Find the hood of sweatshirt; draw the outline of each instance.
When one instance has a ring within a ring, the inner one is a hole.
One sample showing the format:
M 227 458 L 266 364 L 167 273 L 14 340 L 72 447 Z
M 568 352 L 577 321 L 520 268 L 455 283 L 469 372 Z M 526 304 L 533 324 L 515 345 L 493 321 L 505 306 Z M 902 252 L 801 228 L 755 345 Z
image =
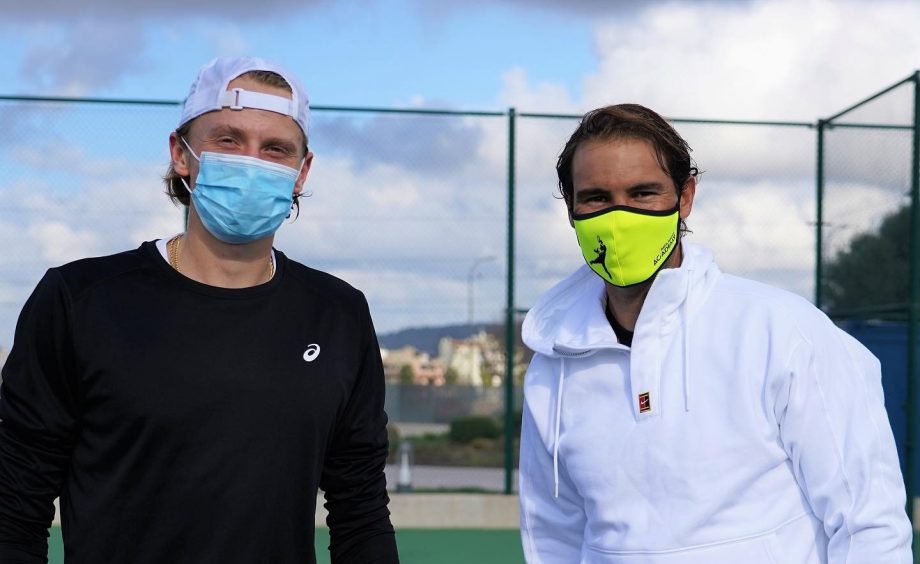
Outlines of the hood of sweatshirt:
M 716 280 L 721 274 L 708 250 L 692 243 L 681 242 L 683 257 L 680 267 L 662 270 L 656 275 L 637 320 L 631 350 L 618 342 L 605 314 L 605 282 L 585 264 L 540 297 L 525 317 L 522 329 L 523 342 L 535 352 L 565 361 L 590 356 L 601 349 L 621 349 L 630 353 L 630 377 L 636 415 L 639 420 L 657 416 L 656 399 L 659 391 L 661 359 L 667 346 L 681 346 L 684 358 L 685 404 L 689 410 L 689 359 L 691 351 L 686 349 L 692 315 L 703 303 Z M 678 333 L 682 335 L 681 342 L 673 342 Z

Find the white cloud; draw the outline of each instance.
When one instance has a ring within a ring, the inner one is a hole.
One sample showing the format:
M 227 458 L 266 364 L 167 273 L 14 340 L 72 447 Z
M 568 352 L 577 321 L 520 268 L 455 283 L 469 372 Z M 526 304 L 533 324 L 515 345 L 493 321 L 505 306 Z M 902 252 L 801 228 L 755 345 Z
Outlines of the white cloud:
M 34 40 L 20 67 L 20 75 L 43 91 L 52 91 L 59 95 L 76 96 L 86 95 L 97 88 L 112 86 L 128 72 L 141 72 L 149 69 L 149 64 L 144 57 L 145 37 L 144 29 L 136 23 L 123 22 L 115 23 L 107 18 L 100 21 L 79 18 L 64 30 L 59 28 Z
M 215 53 L 222 56 L 241 56 L 249 54 L 251 47 L 238 25 L 234 23 L 217 21 L 217 22 L 205 24 L 201 33 L 214 48 Z
M 66 168 L 71 165 L 82 162 L 83 148 L 77 145 L 55 146 L 50 143 L 38 143 L 28 145 L 22 144 L 11 147 L 10 156 L 23 166 L 36 168 L 45 167 Z
M 317 157 L 307 187 L 314 195 L 301 201 L 301 217 L 282 227 L 275 244 L 289 256 L 310 266 L 338 275 L 368 294 L 379 331 L 393 330 L 407 324 L 433 324 L 465 321 L 469 268 L 477 258 L 494 255 L 497 259 L 479 268 L 484 278 L 475 280 L 477 318 L 493 320 L 500 316 L 503 285 L 505 235 L 503 177 L 484 182 L 476 167 L 438 175 L 395 165 L 358 165 L 347 158 Z
M 171 17 L 207 16 L 211 18 L 230 17 L 266 18 L 293 11 L 329 4 L 329 0 L 262 0 L 256 10 L 250 0 L 199 0 L 192 2 L 181 0 L 160 0 L 153 2 L 146 0 L 94 0 L 90 2 L 73 2 L 69 0 L 31 0 L 26 2 L 9 2 L 4 5 L 4 18 L 7 22 L 26 21 L 67 21 L 75 17 L 114 18 L 121 20 L 127 18 L 133 19 L 146 16 Z
M 84 257 L 107 254 L 136 247 L 141 241 L 175 233 L 181 229 L 181 214 L 167 202 L 160 179 L 164 165 L 147 163 L 123 156 L 92 157 L 87 155 L 85 145 L 46 138 L 32 145 L 12 146 L 0 162 L 0 243 L 8 250 L 0 260 L 0 279 L 4 280 L 0 312 L 0 344 L 10 338 L 16 314 L 45 269 Z M 20 175 L 14 180 L 9 180 L 7 174 Z M 15 167 L 3 166 L 15 162 Z
M 55 264 L 71 261 L 79 258 L 98 254 L 100 238 L 98 233 L 86 230 L 76 230 L 72 227 L 62 222 L 54 221 L 47 221 L 30 226 L 27 233 L 33 245 L 37 248 L 43 261 Z
M 909 205 L 909 198 L 903 193 L 894 192 L 889 189 L 872 184 L 845 182 L 830 185 L 834 198 L 826 198 L 824 208 L 824 223 L 825 256 L 830 256 L 847 249 L 850 241 L 854 236 L 877 229 L 885 218 L 902 207 Z
M 287 17 L 330 4 L 328 0 L 262 0 L 255 9 L 249 0 L 204 0 L 189 2 L 178 0 L 97 0 L 86 2 L 74 2 L 58 0 L 5 2 L 0 29 L 5 35 L 18 36 L 25 41 L 27 51 L 19 65 L 19 75 L 32 93 L 43 93 L 61 96 L 86 96 L 117 86 L 122 80 L 149 72 L 160 49 L 157 45 L 148 53 L 148 39 L 157 26 L 172 25 L 181 18 L 182 35 L 197 34 L 206 38 L 215 55 L 237 55 L 245 53 L 250 47 L 236 21 L 263 24 L 280 16 Z
M 781 269 L 813 269 L 814 247 L 814 206 L 810 203 L 798 203 L 800 192 L 812 190 L 812 186 L 806 183 L 788 184 L 765 179 L 741 186 L 734 182 L 701 183 L 694 209 L 687 221 L 693 233 L 692 238 L 715 249 L 716 255 L 729 271 L 748 272 L 766 267 Z
M 636 21 L 616 19 L 598 25 L 595 44 L 599 58 L 599 72 L 585 79 L 585 106 L 592 107 L 619 101 L 638 101 L 668 116 L 733 119 L 792 119 L 812 121 L 817 117 L 829 115 L 911 73 L 917 64 L 920 38 L 915 32 L 915 22 L 920 20 L 920 4 L 903 1 L 764 0 L 733 6 L 721 4 L 672 3 L 657 6 L 640 14 Z
M 378 333 L 383 333 L 406 327 L 433 326 L 463 322 L 467 320 L 469 288 L 468 282 L 451 277 L 422 272 L 356 269 L 334 269 L 329 272 L 365 291 Z M 491 322 L 500 322 L 501 303 L 495 299 L 494 292 L 483 294 L 489 281 L 477 279 L 474 283 L 474 316 L 476 321 Z
M 387 209 L 394 211 L 401 209 L 413 208 L 419 202 L 419 195 L 417 187 L 407 180 L 398 181 L 394 184 L 389 184 L 385 187 L 371 191 L 368 197 L 370 201 L 375 207 Z
M 299 219 L 282 227 L 276 245 L 292 258 L 341 276 L 367 293 L 379 330 L 463 321 L 466 317 L 469 268 L 480 256 L 498 257 L 480 268 L 483 278 L 474 280 L 477 318 L 499 320 L 504 308 L 508 123 L 504 118 L 433 118 L 349 115 L 343 123 L 316 112 L 316 124 L 340 136 L 317 135 L 316 157 Z M 827 115 L 907 74 L 916 64 L 919 41 L 909 24 L 920 19 L 920 8 L 902 1 L 874 3 L 778 0 L 741 3 L 657 3 L 624 19 L 603 21 L 597 28 L 598 71 L 586 78 L 578 100 L 565 86 L 547 81 L 532 83 L 523 69 L 509 69 L 497 103 L 524 111 L 574 112 L 612 102 L 635 100 L 671 116 L 810 120 Z M 810 295 L 814 255 L 814 134 L 813 130 L 679 124 L 705 174 L 690 223 L 693 239 L 712 247 L 724 268 Z M 159 180 L 165 165 L 150 156 L 91 156 L 84 147 L 51 139 L 20 147 L 11 161 L 35 172 L 34 179 L 0 182 L 1 201 L 18 212 L 0 215 L 0 241 L 14 241 L 31 263 L 20 268 L 36 278 L 19 289 L 0 288 L 0 295 L 26 296 L 42 268 L 81 256 L 119 251 L 180 230 L 181 214 L 168 203 Z M 576 121 L 520 118 L 517 123 L 517 305 L 528 307 L 538 294 L 582 263 L 562 202 L 556 199 L 555 160 Z M 904 182 L 900 160 L 889 164 L 891 178 L 879 182 L 877 171 L 900 149 L 900 141 L 878 141 L 879 151 L 867 150 L 866 137 L 836 145 L 827 217 L 853 217 L 852 230 L 866 228 L 899 202 L 897 186 Z M 38 66 L 37 76 L 79 86 L 80 72 Z M 78 197 L 62 199 L 48 176 L 64 173 Z M 228 42 L 221 49 L 239 48 L 244 40 L 218 22 L 211 29 Z M 50 45 L 66 46 L 67 36 L 55 37 Z M 882 51 L 898 36 L 898 47 Z M 88 74 L 103 82 L 114 78 Z
M 740 3 L 654 3 L 630 17 L 601 19 L 596 28 L 597 71 L 584 79 L 582 98 L 571 101 L 560 84 L 530 84 L 523 70 L 509 69 L 499 101 L 522 108 L 576 108 L 580 111 L 612 103 L 639 102 L 669 117 L 797 121 L 814 122 L 817 118 L 829 116 L 908 75 L 916 67 L 920 41 L 913 24 L 920 19 L 920 5 L 902 1 L 873 2 L 814 0 L 764 0 Z M 693 239 L 712 247 L 726 270 L 751 276 L 809 296 L 813 294 L 816 132 L 812 129 L 678 123 L 676 127 L 689 142 L 704 173 L 690 225 Z M 825 220 L 829 222 L 827 240 L 837 248 L 903 202 L 903 188 L 909 184 L 909 136 L 901 132 L 835 129 L 827 133 Z M 533 277 L 544 271 L 548 279 L 536 284 L 519 276 L 520 296 L 531 296 L 530 288 L 550 285 L 552 265 L 570 265 L 575 246 L 560 203 L 550 198 L 555 187 L 554 160 L 576 125 L 575 121 L 555 121 L 519 120 L 518 170 L 521 225 L 544 236 L 520 240 L 558 260 L 535 260 Z M 898 90 L 847 120 L 903 124 L 911 118 L 910 87 Z
M 565 86 L 545 80 L 535 85 L 529 83 L 526 71 L 522 68 L 515 68 L 505 72 L 502 77 L 504 87 L 500 97 L 501 102 L 505 105 L 517 106 L 521 111 L 557 113 L 573 113 L 577 112 L 578 107 Z
M 602 17 L 632 17 L 653 7 L 661 5 L 669 6 L 677 3 L 677 0 L 570 0 L 563 2 L 556 0 L 503 0 L 503 3 L 517 7 L 521 10 L 541 10 L 551 13 L 554 17 L 567 16 L 595 19 Z M 495 0 L 469 0 L 463 3 L 435 2 L 428 0 L 414 0 L 417 7 L 425 18 L 436 23 L 442 23 L 460 10 L 468 10 L 470 6 L 496 4 Z M 747 4 L 750 0 L 692 0 L 697 4 L 709 4 L 717 6 L 725 6 L 734 4 L 741 5 Z M 564 26 L 564 20 L 559 24 Z

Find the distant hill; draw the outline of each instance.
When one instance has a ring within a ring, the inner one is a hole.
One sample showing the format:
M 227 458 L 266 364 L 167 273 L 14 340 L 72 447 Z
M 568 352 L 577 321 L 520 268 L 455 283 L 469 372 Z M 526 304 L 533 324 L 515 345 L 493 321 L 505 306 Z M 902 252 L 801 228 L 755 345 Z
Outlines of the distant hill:
M 456 339 L 461 339 L 469 337 L 482 330 L 490 331 L 494 326 L 487 324 L 481 323 L 477 324 L 464 324 L 429 327 L 408 328 L 389 333 L 378 335 L 378 340 L 381 347 L 390 349 L 394 349 L 409 345 L 432 356 L 436 356 L 438 352 L 438 344 L 441 338 L 448 337 Z

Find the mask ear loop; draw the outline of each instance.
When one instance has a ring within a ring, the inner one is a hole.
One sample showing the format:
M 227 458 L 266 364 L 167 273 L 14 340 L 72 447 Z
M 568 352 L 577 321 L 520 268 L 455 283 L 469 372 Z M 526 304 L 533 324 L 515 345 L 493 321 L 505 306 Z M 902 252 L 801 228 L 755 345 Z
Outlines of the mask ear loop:
M 285 219 L 289 219 L 291 216 L 295 207 L 296 203 L 303 194 L 295 194 L 291 205 L 291 209 Z M 307 150 L 298 168 L 298 173 L 297 178 L 299 178 L 305 164 L 307 154 L 309 154 L 309 150 Z M 311 194 L 307 194 L 308 198 Z M 298 217 L 299 215 L 299 209 L 298 211 Z
M 180 137 L 181 142 L 183 143 L 191 154 L 196 160 L 196 161 L 200 162 L 200 158 L 199 157 L 194 151 L 188 143 L 186 139 L 184 137 Z
M 196 161 L 200 162 L 200 159 L 198 155 L 196 155 L 194 151 L 184 137 L 179 137 L 180 141 L 183 143 L 190 153 L 196 160 Z M 192 190 L 189 185 L 186 181 L 185 178 L 180 176 L 180 180 L 189 193 L 191 195 Z

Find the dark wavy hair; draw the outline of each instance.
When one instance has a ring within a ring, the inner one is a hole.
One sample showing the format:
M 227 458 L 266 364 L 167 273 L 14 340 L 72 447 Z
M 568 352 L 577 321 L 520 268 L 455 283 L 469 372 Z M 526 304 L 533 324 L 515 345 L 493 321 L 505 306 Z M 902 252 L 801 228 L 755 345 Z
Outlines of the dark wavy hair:
M 638 139 L 647 141 L 654 149 L 661 167 L 673 181 L 679 196 L 690 177 L 697 177 L 699 172 L 690 156 L 692 150 L 688 144 L 666 120 L 654 111 L 637 104 L 618 104 L 599 108 L 591 111 L 584 115 L 580 123 L 567 142 L 558 159 L 556 167 L 560 191 L 570 211 L 572 210 L 574 191 L 572 171 L 572 164 L 575 152 L 580 144 L 587 141 L 596 140 Z M 686 232 L 686 227 L 681 220 L 681 230 Z
M 180 180 L 184 178 L 185 182 L 190 184 L 190 177 L 179 175 L 175 170 L 171 162 L 163 178 L 166 188 L 166 193 L 173 202 L 188 207 L 190 199 L 190 193 Z M 293 91 L 287 81 L 279 74 L 269 71 L 249 71 L 239 76 L 250 78 L 264 85 Z M 187 138 L 192 124 L 196 119 L 192 119 L 178 128 L 175 133 L 181 138 Z M 294 204 L 299 215 L 299 199 L 302 194 L 294 194 Z M 304 155 L 308 154 L 308 141 L 304 135 Z M 183 145 L 182 149 L 190 158 L 189 149 Z

